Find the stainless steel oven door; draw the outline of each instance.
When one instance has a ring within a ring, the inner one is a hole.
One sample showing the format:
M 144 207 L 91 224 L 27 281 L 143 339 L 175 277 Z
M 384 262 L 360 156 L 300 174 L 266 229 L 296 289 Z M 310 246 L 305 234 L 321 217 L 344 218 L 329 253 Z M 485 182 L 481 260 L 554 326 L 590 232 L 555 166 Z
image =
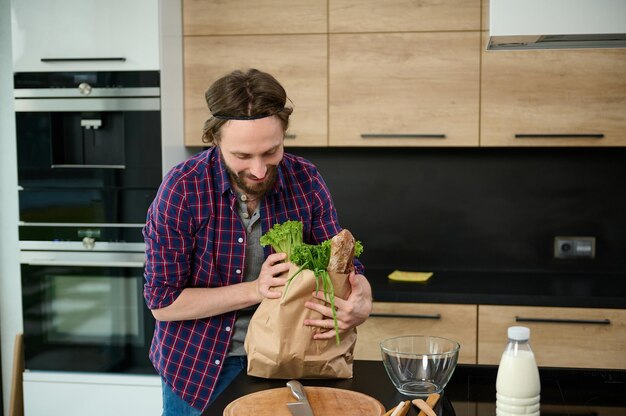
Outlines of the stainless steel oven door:
M 148 359 L 149 348 L 154 328 L 154 319 L 144 303 L 142 294 L 143 282 L 144 252 L 94 252 L 50 251 L 22 251 L 21 256 L 25 349 L 26 368 L 31 370 L 104 372 L 153 374 L 154 370 Z

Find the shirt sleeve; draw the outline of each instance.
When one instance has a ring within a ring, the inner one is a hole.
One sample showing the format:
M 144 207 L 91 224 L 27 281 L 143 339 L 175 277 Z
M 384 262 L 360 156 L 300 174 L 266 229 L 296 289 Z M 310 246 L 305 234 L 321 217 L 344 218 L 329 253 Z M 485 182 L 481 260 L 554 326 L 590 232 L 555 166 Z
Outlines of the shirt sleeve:
M 186 286 L 189 277 L 191 253 L 193 245 L 193 221 L 187 203 L 184 182 L 168 175 L 161 185 L 155 199 L 148 210 L 146 224 L 143 230 L 144 239 L 146 244 L 146 256 L 144 294 L 147 306 L 151 309 L 157 309 L 165 307 L 174 302 Z

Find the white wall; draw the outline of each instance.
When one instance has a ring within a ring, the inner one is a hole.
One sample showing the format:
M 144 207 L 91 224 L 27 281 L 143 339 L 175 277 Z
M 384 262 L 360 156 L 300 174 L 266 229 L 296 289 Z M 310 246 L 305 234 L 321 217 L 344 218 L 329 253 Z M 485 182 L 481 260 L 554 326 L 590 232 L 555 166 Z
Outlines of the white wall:
M 186 149 L 183 144 L 184 129 L 183 124 L 183 62 L 182 7 L 181 0 L 161 0 L 160 4 L 161 70 L 161 106 L 162 128 L 162 158 L 163 174 L 167 173 L 172 167 L 196 152 L 201 150 L 200 148 Z
M 15 335 L 23 331 L 20 274 L 18 255 L 18 228 L 17 161 L 16 155 L 15 124 L 13 105 L 13 86 L 11 48 L 11 25 L 10 0 L 0 0 L 0 70 L 0 331 L 2 362 L 2 378 L 4 414 L 8 415 L 13 355 L 13 347 Z
M 18 227 L 17 161 L 15 139 L 15 123 L 13 105 L 13 74 L 11 54 L 11 23 L 10 0 L 0 0 L 0 81 L 0 332 L 2 363 L 2 377 L 4 414 L 8 414 L 10 389 L 12 376 L 13 348 L 15 335 L 23 331 L 18 241 Z M 160 19 L 162 122 L 162 141 L 163 173 L 200 149 L 186 149 L 183 145 L 183 79 L 182 56 L 182 13 L 181 0 L 159 0 Z

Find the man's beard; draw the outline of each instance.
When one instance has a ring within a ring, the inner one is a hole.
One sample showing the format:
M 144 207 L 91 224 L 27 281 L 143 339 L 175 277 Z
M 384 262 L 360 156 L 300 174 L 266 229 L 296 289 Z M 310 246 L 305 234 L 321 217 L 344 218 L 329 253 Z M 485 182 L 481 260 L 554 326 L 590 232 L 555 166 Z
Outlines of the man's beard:
M 266 180 L 260 183 L 254 183 L 252 184 L 246 183 L 246 177 L 252 176 L 248 173 L 244 172 L 236 173 L 227 165 L 222 158 L 222 163 L 223 163 L 231 181 L 239 190 L 244 192 L 247 196 L 254 197 L 261 197 L 274 187 L 277 177 L 277 165 L 268 165 L 266 174 L 267 178 Z

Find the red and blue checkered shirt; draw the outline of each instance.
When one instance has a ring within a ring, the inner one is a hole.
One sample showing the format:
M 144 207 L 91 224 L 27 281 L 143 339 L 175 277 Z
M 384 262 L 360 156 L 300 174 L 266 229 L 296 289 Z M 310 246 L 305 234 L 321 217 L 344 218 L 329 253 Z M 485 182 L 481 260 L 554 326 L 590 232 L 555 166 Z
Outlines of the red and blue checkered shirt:
M 146 244 L 146 260 L 144 294 L 149 309 L 163 308 L 174 302 L 185 287 L 219 287 L 242 282 L 245 272 L 246 231 L 237 211 L 236 193 L 232 188 L 219 154 L 219 148 L 213 147 L 194 156 L 175 167 L 166 175 L 155 198 L 148 211 L 146 224 L 143 231 Z M 157 321 L 150 352 L 151 361 L 168 386 L 193 407 L 203 410 L 208 403 L 227 352 L 236 316 L 236 311 L 203 319 L 171 322 Z M 263 234 L 275 224 L 291 220 L 302 220 L 304 241 L 315 245 L 335 235 L 341 230 L 328 188 L 314 165 L 302 158 L 285 153 L 279 167 L 275 187 L 266 194 L 260 206 L 261 225 Z M 357 273 L 363 273 L 362 264 L 355 262 Z M 266 247 L 266 257 L 270 249 Z

